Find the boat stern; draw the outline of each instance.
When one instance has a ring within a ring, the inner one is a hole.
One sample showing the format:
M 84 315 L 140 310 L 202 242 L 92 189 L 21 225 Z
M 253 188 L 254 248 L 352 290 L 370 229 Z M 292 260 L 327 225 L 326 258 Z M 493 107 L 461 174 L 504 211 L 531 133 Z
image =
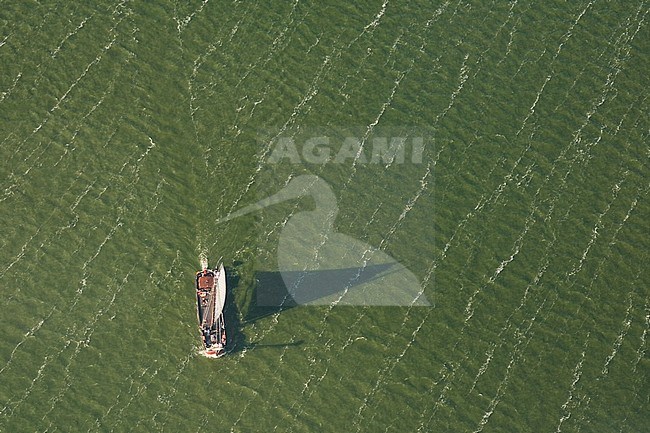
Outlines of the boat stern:
M 224 355 L 225 353 L 225 348 L 220 344 L 216 345 L 214 345 L 209 348 L 205 349 L 200 352 L 203 356 L 210 358 L 218 358 Z

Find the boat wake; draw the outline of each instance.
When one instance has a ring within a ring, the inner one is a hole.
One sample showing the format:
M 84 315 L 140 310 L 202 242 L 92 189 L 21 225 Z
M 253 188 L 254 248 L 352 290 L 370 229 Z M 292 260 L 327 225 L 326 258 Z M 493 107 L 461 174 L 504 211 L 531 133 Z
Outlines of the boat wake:
M 201 251 L 199 255 L 199 260 L 201 268 L 202 269 L 206 269 L 208 265 L 208 261 L 206 252 L 205 251 Z

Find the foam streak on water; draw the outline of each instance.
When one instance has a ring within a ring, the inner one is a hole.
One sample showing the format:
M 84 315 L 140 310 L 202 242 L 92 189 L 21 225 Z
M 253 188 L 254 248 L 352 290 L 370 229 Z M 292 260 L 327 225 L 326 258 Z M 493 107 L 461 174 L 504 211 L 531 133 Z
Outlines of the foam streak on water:
M 574 403 L 574 394 L 576 391 L 576 387 L 582 375 L 583 365 L 585 358 L 587 343 L 589 340 L 589 334 L 587 334 L 583 347 L 584 347 L 579 360 L 574 368 L 572 381 L 569 388 L 567 400 L 563 403 L 562 408 L 563 414 L 558 421 L 556 429 L 556 433 L 560 433 L 561 431 L 562 424 L 570 418 L 572 414 L 572 409 L 581 403 Z
M 51 317 L 53 312 L 55 311 L 55 307 L 53 307 L 48 314 L 48 315 L 41 320 L 28 331 L 21 340 L 14 348 L 11 352 L 9 358 L 4 366 L 0 370 L 0 375 L 9 367 L 13 359 L 16 352 L 20 347 L 20 346 L 24 344 L 27 339 L 32 336 L 39 331 L 43 324 Z
M 127 283 L 129 275 L 137 268 L 137 263 L 124 277 L 118 286 L 113 290 L 109 292 L 110 299 L 107 298 L 100 301 L 98 312 L 93 317 L 86 325 L 82 332 L 75 337 L 77 339 L 75 349 L 65 366 L 63 379 L 65 384 L 56 395 L 52 396 L 48 401 L 50 405 L 49 409 L 41 416 L 44 421 L 55 408 L 58 403 L 64 396 L 69 389 L 72 383 L 74 378 L 71 373 L 71 367 L 82 349 L 88 347 L 91 343 L 92 337 L 97 327 L 98 322 L 113 306 L 117 297 L 123 289 Z

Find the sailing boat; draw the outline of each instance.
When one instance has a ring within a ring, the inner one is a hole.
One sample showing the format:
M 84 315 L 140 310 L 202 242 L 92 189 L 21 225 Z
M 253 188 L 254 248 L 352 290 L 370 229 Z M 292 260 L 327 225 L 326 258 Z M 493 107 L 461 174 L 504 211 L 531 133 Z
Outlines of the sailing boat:
M 225 352 L 226 340 L 226 333 L 223 312 L 226 294 L 226 276 L 223 264 L 220 264 L 216 270 L 208 269 L 207 262 L 202 265 L 203 269 L 196 273 L 196 282 L 197 312 L 200 332 L 204 349 L 200 352 L 206 357 L 215 358 L 222 356 Z

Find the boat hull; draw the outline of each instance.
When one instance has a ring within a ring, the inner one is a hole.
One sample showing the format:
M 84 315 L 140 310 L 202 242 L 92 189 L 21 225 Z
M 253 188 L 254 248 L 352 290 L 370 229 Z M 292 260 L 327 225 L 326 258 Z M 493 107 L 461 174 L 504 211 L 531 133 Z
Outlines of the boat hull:
M 226 330 L 223 312 L 225 300 L 226 286 L 225 271 L 222 264 L 216 269 L 211 269 L 205 268 L 196 273 L 196 286 L 197 316 L 202 345 L 203 347 L 200 353 L 206 357 L 217 358 L 225 354 L 227 341 L 226 336 Z

